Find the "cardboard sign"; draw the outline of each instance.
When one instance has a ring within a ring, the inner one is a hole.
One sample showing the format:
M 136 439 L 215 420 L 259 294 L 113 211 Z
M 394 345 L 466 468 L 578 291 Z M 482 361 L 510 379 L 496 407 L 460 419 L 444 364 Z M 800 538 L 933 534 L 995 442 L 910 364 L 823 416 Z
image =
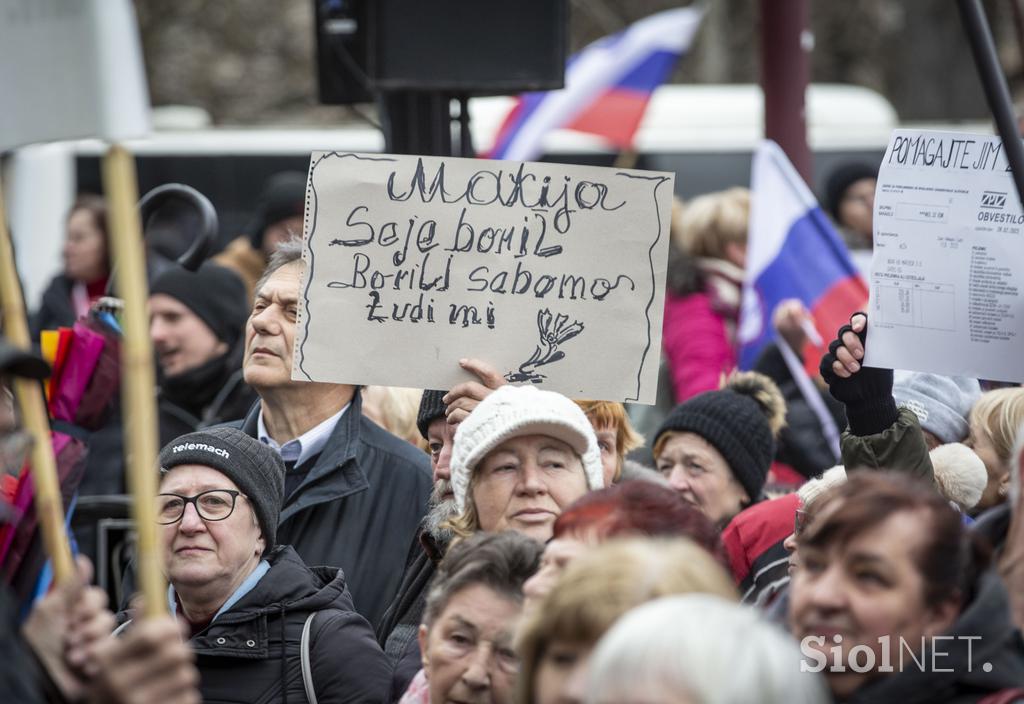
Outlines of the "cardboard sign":
M 1000 138 L 987 135 L 907 130 L 895 131 L 882 162 L 875 195 L 874 244 L 866 365 L 1008 381 L 1024 381 L 1024 296 L 1024 217 Z
M 295 345 L 293 379 L 447 389 L 469 377 L 458 365 L 459 358 L 476 357 L 496 366 L 511 383 L 531 383 L 575 397 L 654 403 L 659 362 L 673 174 L 564 165 L 451 158 L 316 152 L 311 156 L 304 229 L 304 273 Z
M 98 137 L 113 141 L 146 135 L 149 130 L 149 104 L 136 21 L 130 0 L 0 0 L 0 83 L 4 92 L 4 106 L 0 113 L 0 152 L 35 142 L 75 138 Z

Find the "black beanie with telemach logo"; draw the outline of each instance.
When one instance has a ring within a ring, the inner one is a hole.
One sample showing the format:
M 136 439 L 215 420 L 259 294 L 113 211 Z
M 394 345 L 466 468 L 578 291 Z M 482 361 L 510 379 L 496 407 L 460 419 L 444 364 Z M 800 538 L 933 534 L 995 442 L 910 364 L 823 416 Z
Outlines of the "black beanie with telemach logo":
M 281 506 L 284 498 L 285 467 L 279 454 L 268 446 L 237 429 L 225 427 L 216 427 L 180 436 L 166 445 L 160 452 L 159 459 L 161 473 L 165 473 L 180 465 L 201 465 L 217 470 L 233 481 L 246 496 L 252 506 L 266 543 L 265 554 L 274 547 Z

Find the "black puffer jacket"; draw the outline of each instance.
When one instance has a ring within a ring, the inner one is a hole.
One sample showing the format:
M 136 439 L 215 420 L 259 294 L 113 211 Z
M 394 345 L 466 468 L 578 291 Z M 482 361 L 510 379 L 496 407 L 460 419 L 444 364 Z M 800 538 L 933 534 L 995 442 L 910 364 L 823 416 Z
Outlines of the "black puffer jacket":
M 307 567 L 290 546 L 277 546 L 267 558 L 272 566 L 256 586 L 189 641 L 197 657 L 202 699 L 206 704 L 221 703 L 266 704 L 280 702 L 303 703 L 307 701 L 301 670 L 300 645 L 304 624 L 310 613 L 317 612 L 312 622 L 309 652 L 314 690 L 320 704 L 387 702 L 391 668 L 367 622 L 354 611 L 342 571 Z
M 1024 639 L 1011 622 L 1007 593 L 997 574 L 990 569 L 979 578 L 974 595 L 945 639 L 938 642 L 935 648 L 935 670 L 931 668 L 932 659 L 930 651 L 923 654 L 927 670 L 923 672 L 905 655 L 903 672 L 880 679 L 859 689 L 844 704 L 973 704 L 1004 690 L 1024 687 Z M 898 666 L 896 645 L 892 649 L 894 666 Z
M 323 450 L 302 482 L 286 499 L 281 511 L 277 536 L 278 542 L 291 545 L 307 564 L 328 565 L 344 570 L 356 610 L 375 626 L 394 597 L 401 582 L 410 543 L 426 510 L 431 489 L 431 476 L 428 456 L 410 444 L 394 436 L 361 415 L 361 395 L 357 393 L 332 432 Z M 257 437 L 257 421 L 260 407 L 257 403 L 240 426 L 251 437 Z

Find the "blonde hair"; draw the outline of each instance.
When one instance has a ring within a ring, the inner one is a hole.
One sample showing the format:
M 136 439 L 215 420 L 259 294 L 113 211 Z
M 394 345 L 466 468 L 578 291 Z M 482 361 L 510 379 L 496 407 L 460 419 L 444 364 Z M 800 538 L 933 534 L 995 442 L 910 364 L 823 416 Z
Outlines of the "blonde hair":
M 621 475 L 625 455 L 630 451 L 644 445 L 644 438 L 633 427 L 625 410 L 624 404 L 619 402 L 586 400 L 576 400 L 575 403 L 581 408 L 596 432 L 602 428 L 614 428 L 616 432 L 616 447 L 618 458 L 617 466 L 613 482 L 618 480 Z
M 736 187 L 721 191 L 710 193 L 697 197 L 684 206 L 680 204 L 674 206 L 671 237 L 682 251 L 691 256 L 722 259 L 726 259 L 726 246 L 731 243 L 746 244 L 750 207 L 750 192 L 748 188 Z
M 595 644 L 620 616 L 640 604 L 668 595 L 694 593 L 712 594 L 733 602 L 738 601 L 738 595 L 732 581 L 720 564 L 705 550 L 687 538 L 645 539 L 630 538 L 610 541 L 594 548 L 571 562 L 552 589 L 529 613 L 518 635 L 517 648 L 521 661 L 517 700 L 524 704 L 533 700 L 534 677 L 541 659 L 553 641 Z
M 990 439 L 998 457 L 1007 464 L 1010 460 L 1018 433 L 1024 423 L 1024 388 L 1014 387 L 991 390 L 982 394 L 973 407 L 970 414 L 971 428 L 978 426 Z
M 379 417 L 370 417 L 374 421 L 399 438 L 407 441 L 423 450 L 427 449 L 426 444 L 419 432 L 416 421 L 423 390 L 409 388 L 382 386 L 365 386 L 362 390 L 365 405 L 367 399 L 374 403 L 379 413 Z

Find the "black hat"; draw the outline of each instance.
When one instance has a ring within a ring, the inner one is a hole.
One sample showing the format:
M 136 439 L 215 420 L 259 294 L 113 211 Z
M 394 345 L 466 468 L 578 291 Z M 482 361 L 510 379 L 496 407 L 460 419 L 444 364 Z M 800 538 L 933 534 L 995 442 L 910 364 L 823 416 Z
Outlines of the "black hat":
M 721 390 L 702 393 L 677 406 L 665 420 L 655 435 L 653 445 L 657 445 L 658 440 L 665 432 L 691 432 L 705 439 L 722 455 L 736 479 L 743 487 L 752 501 L 760 500 L 767 475 L 775 454 L 775 426 L 780 428 L 784 421 L 785 405 L 777 388 L 770 380 L 759 374 L 736 374 Z
M 878 168 L 864 163 L 846 163 L 833 170 L 827 180 L 825 190 L 825 205 L 835 220 L 839 222 L 839 211 L 845 191 L 854 183 L 862 179 L 877 179 L 878 173 Z
M 289 217 L 300 216 L 304 214 L 307 175 L 297 171 L 287 171 L 273 175 L 266 183 L 260 196 L 258 210 L 255 220 L 251 226 L 249 235 L 252 246 L 256 249 L 262 249 L 264 233 L 268 227 Z
M 160 472 L 166 472 L 177 466 L 191 464 L 209 467 L 222 473 L 234 482 L 246 496 L 252 506 L 266 543 L 265 554 L 274 547 L 280 512 L 284 497 L 285 467 L 279 454 L 268 446 L 237 429 L 220 426 L 180 436 L 166 445 L 159 454 Z
M 431 423 L 436 419 L 445 417 L 446 406 L 442 400 L 446 392 L 442 390 L 425 390 L 422 396 L 417 416 L 417 426 L 423 438 L 428 441 L 428 429 Z
M 211 329 L 218 339 L 232 347 L 242 334 L 250 311 L 244 283 L 235 272 L 206 261 L 195 273 L 174 265 L 159 275 L 152 284 L 150 294 L 164 294 L 175 298 L 191 310 Z
M 30 352 L 14 347 L 7 342 L 6 338 L 0 337 L 0 374 L 7 374 L 23 378 L 38 379 L 46 378 L 50 373 L 50 366 L 40 357 Z

